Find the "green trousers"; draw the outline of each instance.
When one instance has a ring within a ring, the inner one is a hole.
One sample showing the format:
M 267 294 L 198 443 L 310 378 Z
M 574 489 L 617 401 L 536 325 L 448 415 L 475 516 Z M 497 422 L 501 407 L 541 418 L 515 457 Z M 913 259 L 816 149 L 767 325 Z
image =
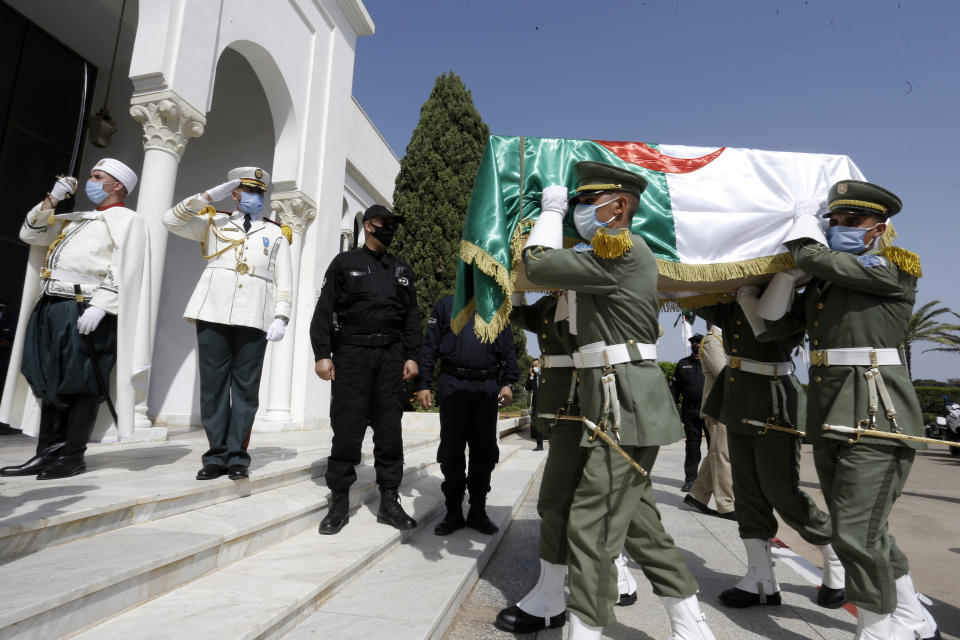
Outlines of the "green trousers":
M 581 479 L 575 492 L 567 530 L 570 547 L 568 564 L 570 596 L 568 608 L 589 625 L 606 626 L 613 621 L 612 607 L 618 598 L 617 571 L 614 561 L 624 547 L 632 559 L 638 563 L 657 596 L 683 598 L 696 594 L 698 586 L 684 559 L 663 527 L 654 499 L 650 476 L 642 476 L 620 455 L 604 446 L 589 448 Z M 638 447 L 624 446 L 625 450 L 646 470 L 651 472 L 660 447 Z
M 908 561 L 888 531 L 888 519 L 894 503 L 901 493 L 913 463 L 915 450 L 905 447 L 859 443 L 853 444 L 834 439 L 819 438 L 814 447 L 814 458 L 821 485 L 831 516 L 833 531 L 832 544 L 845 570 L 845 587 L 847 600 L 870 611 L 881 614 L 892 613 L 897 605 L 895 580 L 908 572 Z
M 579 445 L 585 427 L 579 422 L 561 420 L 548 430 L 549 446 L 541 483 L 537 506 L 541 521 L 539 555 L 541 559 L 552 564 L 567 564 L 569 548 L 567 533 L 569 514 L 575 491 L 579 482 L 588 451 Z
M 736 511 L 740 537 L 744 539 L 756 538 L 765 540 L 774 537 L 779 525 L 773 510 L 808 543 L 819 546 L 831 543 L 830 519 L 799 486 L 800 440 L 793 436 L 743 434 L 728 432 L 727 438 L 732 472 Z

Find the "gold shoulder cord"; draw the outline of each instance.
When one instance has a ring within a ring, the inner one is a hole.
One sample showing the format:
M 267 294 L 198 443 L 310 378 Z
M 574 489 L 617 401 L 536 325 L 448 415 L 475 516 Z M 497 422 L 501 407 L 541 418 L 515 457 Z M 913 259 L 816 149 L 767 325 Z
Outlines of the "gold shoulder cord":
M 202 258 L 206 261 L 210 261 L 215 259 L 232 249 L 236 252 L 237 248 L 245 243 L 246 238 L 232 239 L 223 235 L 213 223 L 213 219 L 217 211 L 211 205 L 203 208 L 197 215 L 208 215 L 208 228 L 218 240 L 228 245 L 216 253 L 208 255 L 203 253 Z M 205 243 L 201 243 L 202 253 L 206 250 Z M 239 256 L 234 256 L 236 257 L 239 262 Z
M 44 259 L 43 265 L 41 269 L 41 278 L 44 279 L 48 278 L 50 273 L 49 266 L 49 260 L 54 250 L 66 236 L 65 228 L 67 223 L 63 222 L 59 233 L 54 240 L 49 246 Z

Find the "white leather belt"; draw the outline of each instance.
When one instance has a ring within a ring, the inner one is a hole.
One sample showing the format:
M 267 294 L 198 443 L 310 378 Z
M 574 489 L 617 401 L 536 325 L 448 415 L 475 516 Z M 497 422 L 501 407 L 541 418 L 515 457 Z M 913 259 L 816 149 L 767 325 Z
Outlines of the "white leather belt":
M 555 355 L 541 354 L 542 366 L 545 368 L 571 368 L 575 367 L 574 358 L 568 354 L 559 354 Z
M 211 268 L 228 269 L 236 272 L 242 275 L 247 275 L 260 278 L 267 281 L 273 281 L 274 277 L 274 271 L 264 268 L 257 268 L 256 265 L 249 265 L 243 262 L 235 263 L 223 263 L 216 262 L 212 263 L 208 263 L 207 268 Z
M 85 274 L 69 271 L 54 269 L 41 269 L 41 279 L 49 279 L 77 284 L 98 285 L 102 282 L 102 278 Z
M 844 366 L 889 366 L 902 364 L 898 348 L 879 348 L 863 347 L 855 348 L 817 349 L 811 351 L 811 359 L 810 366 L 815 367 Z
M 607 346 L 601 341 L 582 346 L 578 351 L 572 354 L 573 361 L 576 368 L 585 368 L 604 367 L 627 362 L 643 360 L 657 360 L 657 349 L 655 344 L 638 343 L 633 341 L 627 343 Z
M 790 375 L 794 373 L 795 369 L 793 362 L 761 362 L 735 356 L 728 356 L 727 363 L 730 368 L 737 369 L 751 373 L 776 377 L 783 375 Z

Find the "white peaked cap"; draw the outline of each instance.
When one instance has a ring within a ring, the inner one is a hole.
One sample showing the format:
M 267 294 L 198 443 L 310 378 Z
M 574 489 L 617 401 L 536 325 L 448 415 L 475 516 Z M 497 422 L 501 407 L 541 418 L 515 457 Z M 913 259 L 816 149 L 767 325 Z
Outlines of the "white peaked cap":
M 137 175 L 130 167 L 116 159 L 110 158 L 103 158 L 94 165 L 93 169 L 103 171 L 107 173 L 123 184 L 126 189 L 128 195 L 132 193 L 138 182 Z

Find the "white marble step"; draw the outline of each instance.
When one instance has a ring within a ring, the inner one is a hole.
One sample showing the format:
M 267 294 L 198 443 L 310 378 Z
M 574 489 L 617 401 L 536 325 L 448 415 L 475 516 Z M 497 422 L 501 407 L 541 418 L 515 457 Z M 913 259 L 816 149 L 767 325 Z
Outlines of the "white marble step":
M 129 526 L 39 550 L 4 563 L 0 572 L 0 639 L 19 637 L 56 638 L 86 627 L 297 534 L 317 526 L 327 506 L 328 491 L 320 477 L 136 525 Z M 404 485 L 417 481 L 435 467 L 435 448 L 422 447 L 406 453 Z M 378 495 L 373 467 L 358 467 L 358 479 L 351 489 L 351 505 L 369 501 Z
M 14 558 L 48 547 L 133 524 L 142 523 L 290 485 L 324 474 L 330 446 L 330 431 L 307 431 L 257 435 L 251 448 L 252 462 L 250 480 L 235 482 L 223 477 L 209 481 L 196 481 L 195 475 L 200 466 L 200 456 L 208 446 L 204 435 L 169 442 L 126 445 L 95 445 L 87 456 L 89 472 L 61 480 L 39 481 L 32 477 L 1 478 L 0 483 L 0 506 L 10 505 L 9 514 L 0 508 L 0 561 Z M 406 453 L 411 453 L 422 448 L 435 450 L 437 435 L 426 432 L 409 432 L 404 435 Z M 372 442 L 369 434 L 363 448 L 363 463 L 372 462 Z
M 213 573 L 91 628 L 74 637 L 86 640 L 125 640 L 134 635 L 137 639 L 203 637 L 208 636 L 247 640 L 279 637 L 315 611 L 316 603 L 343 589 L 350 589 L 355 582 L 367 579 L 367 571 L 406 549 L 412 536 L 437 538 L 432 533 L 433 524 L 445 511 L 440 485 L 442 479 L 434 466 L 430 475 L 403 488 L 401 502 L 418 523 L 418 530 L 404 532 L 376 523 L 376 501 L 351 513 L 350 521 L 339 535 L 321 536 L 310 530 Z M 529 478 L 518 477 L 513 462 L 520 448 L 514 445 L 501 446 L 501 464 L 494 470 L 491 512 L 502 513 L 513 512 L 515 506 L 495 488 L 499 485 L 512 484 L 528 486 L 537 466 L 532 467 Z M 437 557 L 421 555 L 417 576 L 438 572 Z M 486 542 L 491 538 L 473 532 L 477 539 Z M 419 583 L 415 575 L 405 587 Z
M 440 537 L 433 534 L 432 525 L 422 529 L 405 544 L 392 551 L 322 603 L 316 611 L 283 636 L 283 640 L 326 639 L 389 638 L 393 640 L 422 640 L 442 637 L 494 552 L 545 459 L 542 453 L 522 449 L 499 465 L 495 471 L 488 500 L 487 514 L 501 529 L 496 535 L 486 536 L 471 529 L 463 529 L 449 536 Z

